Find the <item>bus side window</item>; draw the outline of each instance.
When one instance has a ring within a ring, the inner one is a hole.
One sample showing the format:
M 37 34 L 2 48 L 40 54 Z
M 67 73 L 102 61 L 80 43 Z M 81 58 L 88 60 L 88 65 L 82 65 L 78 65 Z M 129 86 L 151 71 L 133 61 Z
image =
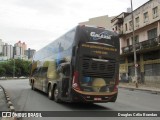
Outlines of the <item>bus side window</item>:
M 38 70 L 37 69 L 37 68 L 33 70 L 32 75 L 33 76 L 35 76 L 36 75 Z
M 48 67 L 43 67 L 41 71 L 41 75 L 44 77 L 47 77 L 47 71 Z

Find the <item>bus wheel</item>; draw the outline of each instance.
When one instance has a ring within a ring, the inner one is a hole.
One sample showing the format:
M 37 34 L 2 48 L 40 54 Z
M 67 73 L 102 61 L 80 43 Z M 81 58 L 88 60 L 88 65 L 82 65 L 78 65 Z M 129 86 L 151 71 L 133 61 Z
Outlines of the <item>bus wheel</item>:
M 32 82 L 31 89 L 34 90 L 35 90 L 34 84 L 33 80 Z
M 54 91 L 54 101 L 58 103 L 61 102 L 59 98 L 58 99 L 59 91 L 57 87 L 58 86 L 55 86 Z
M 51 100 L 53 100 L 53 91 L 51 85 L 49 85 L 48 92 L 48 98 Z

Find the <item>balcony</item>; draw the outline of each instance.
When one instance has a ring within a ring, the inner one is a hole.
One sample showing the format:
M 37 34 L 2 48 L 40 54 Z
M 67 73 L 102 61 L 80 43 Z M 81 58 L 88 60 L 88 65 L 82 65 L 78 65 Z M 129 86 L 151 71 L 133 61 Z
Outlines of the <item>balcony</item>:
M 140 51 L 153 48 L 160 46 L 160 38 L 159 40 L 157 36 L 156 38 L 154 38 L 138 43 L 136 43 L 135 47 L 136 45 L 136 51 Z M 122 50 L 122 54 L 125 54 L 133 52 L 133 47 L 134 46 L 130 45 L 126 47 L 123 47 Z
M 123 18 L 118 18 L 114 21 L 114 25 L 121 24 L 123 24 Z
M 116 32 L 117 34 L 122 35 L 123 33 L 123 32 L 120 27 Z

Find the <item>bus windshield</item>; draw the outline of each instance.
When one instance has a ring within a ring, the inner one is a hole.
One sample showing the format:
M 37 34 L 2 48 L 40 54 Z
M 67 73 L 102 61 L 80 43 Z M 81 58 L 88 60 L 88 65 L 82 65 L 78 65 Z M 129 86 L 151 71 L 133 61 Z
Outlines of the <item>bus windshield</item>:
M 79 36 L 80 40 L 79 38 L 80 43 L 86 43 L 86 42 L 97 44 L 106 44 L 112 46 L 118 45 L 116 44 L 120 41 L 111 40 L 114 39 L 117 35 L 117 34 L 113 32 L 107 30 L 101 29 L 97 29 L 89 27 L 90 28 L 81 28 Z

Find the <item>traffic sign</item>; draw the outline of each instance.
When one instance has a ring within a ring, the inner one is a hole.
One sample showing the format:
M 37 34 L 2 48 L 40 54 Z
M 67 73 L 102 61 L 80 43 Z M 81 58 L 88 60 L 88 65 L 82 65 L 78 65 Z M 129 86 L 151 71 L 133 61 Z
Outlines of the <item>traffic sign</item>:
M 138 64 L 135 64 L 135 67 L 138 67 Z

